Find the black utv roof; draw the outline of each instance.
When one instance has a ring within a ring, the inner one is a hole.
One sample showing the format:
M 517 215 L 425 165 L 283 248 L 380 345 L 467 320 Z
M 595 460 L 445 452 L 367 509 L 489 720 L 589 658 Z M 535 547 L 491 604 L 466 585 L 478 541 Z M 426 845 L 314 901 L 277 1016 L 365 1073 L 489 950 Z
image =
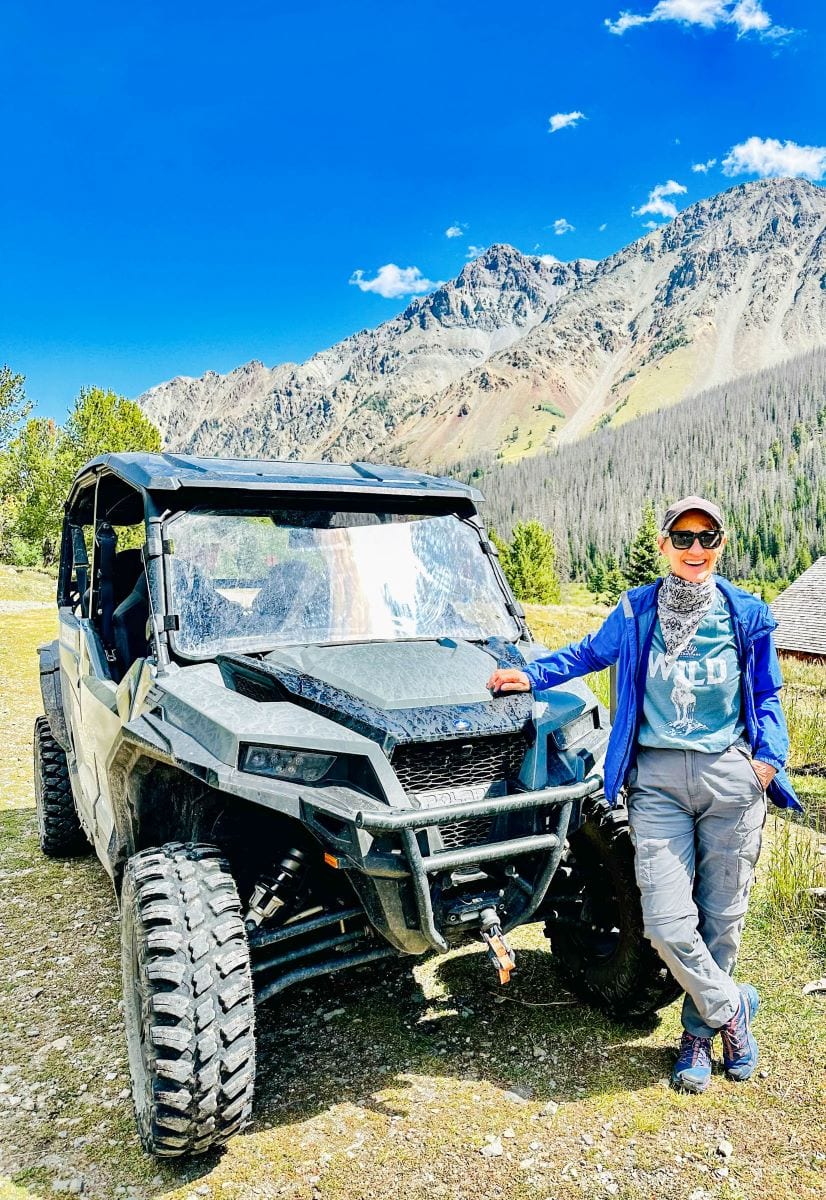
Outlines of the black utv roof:
M 302 495 L 309 497 L 363 496 L 375 503 L 383 500 L 400 501 L 406 505 L 473 511 L 483 497 L 477 489 L 448 478 L 429 475 L 395 466 L 355 462 L 350 464 L 202 457 L 172 454 L 134 453 L 106 454 L 86 464 L 76 476 L 67 505 L 73 510 L 77 501 L 85 509 L 82 495 L 97 476 L 108 479 L 118 493 L 117 481 L 144 495 L 150 495 L 164 508 L 183 508 L 195 504 L 251 502 L 257 503 L 266 493 L 292 496 L 300 504 Z M 131 507 L 124 496 L 124 507 Z
M 363 462 L 349 464 L 201 457 L 170 454 L 121 453 L 101 456 L 83 467 L 79 476 L 104 467 L 139 489 L 149 491 L 176 490 L 180 488 L 217 488 L 292 491 L 366 491 L 421 492 L 479 500 L 482 495 L 475 489 L 446 478 L 434 476 L 395 466 L 381 466 Z

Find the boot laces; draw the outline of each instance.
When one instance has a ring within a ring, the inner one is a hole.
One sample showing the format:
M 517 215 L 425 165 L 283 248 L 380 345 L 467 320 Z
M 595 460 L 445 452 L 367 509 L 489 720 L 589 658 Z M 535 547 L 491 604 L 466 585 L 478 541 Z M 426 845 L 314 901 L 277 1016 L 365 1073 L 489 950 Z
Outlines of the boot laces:
M 711 1044 L 710 1039 L 693 1035 L 685 1030 L 682 1035 L 680 1047 L 680 1058 L 689 1051 L 691 1056 L 690 1062 L 692 1067 L 698 1066 L 705 1067 L 711 1063 L 710 1052 Z
M 749 1049 L 748 1030 L 744 1009 L 742 1003 L 738 1011 L 723 1028 L 721 1035 L 725 1043 L 729 1058 L 737 1058 L 747 1053 Z

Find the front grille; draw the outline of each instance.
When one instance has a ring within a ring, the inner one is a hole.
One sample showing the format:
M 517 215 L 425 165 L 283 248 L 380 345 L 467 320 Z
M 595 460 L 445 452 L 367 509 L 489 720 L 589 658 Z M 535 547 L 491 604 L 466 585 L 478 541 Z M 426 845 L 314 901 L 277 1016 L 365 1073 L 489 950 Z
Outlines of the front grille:
M 524 732 L 518 731 L 508 734 L 430 743 L 417 743 L 395 747 L 391 756 L 392 766 L 404 789 L 409 795 L 441 789 L 451 789 L 495 782 L 517 780 L 528 745 Z
M 444 849 L 455 849 L 486 844 L 489 840 L 493 824 L 493 817 L 479 817 L 451 823 L 441 826 L 439 830 Z

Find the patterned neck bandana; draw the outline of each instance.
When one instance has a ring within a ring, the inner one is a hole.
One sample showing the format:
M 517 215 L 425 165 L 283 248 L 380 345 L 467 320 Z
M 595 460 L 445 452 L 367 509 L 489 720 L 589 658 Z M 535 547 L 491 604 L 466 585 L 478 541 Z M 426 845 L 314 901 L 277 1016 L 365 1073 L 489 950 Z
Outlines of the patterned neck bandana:
M 696 583 L 685 580 L 671 573 L 664 580 L 658 595 L 658 614 L 666 650 L 666 661 L 670 664 L 675 660 L 694 635 L 703 617 L 709 610 L 714 602 L 716 594 L 716 584 L 712 576 L 703 583 Z

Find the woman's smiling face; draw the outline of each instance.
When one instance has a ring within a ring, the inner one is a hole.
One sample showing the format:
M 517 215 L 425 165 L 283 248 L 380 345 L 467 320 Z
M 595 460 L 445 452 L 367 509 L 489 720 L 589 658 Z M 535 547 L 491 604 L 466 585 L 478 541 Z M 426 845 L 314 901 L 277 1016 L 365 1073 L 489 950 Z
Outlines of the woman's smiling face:
M 687 550 L 674 549 L 670 536 L 659 536 L 658 543 L 660 550 L 668 561 L 671 573 L 689 582 L 704 583 L 712 574 L 727 539 L 724 534 L 721 544 L 715 549 L 704 549 L 696 539 Z M 699 531 L 716 529 L 717 527 L 710 517 L 701 511 L 691 510 L 677 518 L 671 528 L 672 531 L 687 530 Z

